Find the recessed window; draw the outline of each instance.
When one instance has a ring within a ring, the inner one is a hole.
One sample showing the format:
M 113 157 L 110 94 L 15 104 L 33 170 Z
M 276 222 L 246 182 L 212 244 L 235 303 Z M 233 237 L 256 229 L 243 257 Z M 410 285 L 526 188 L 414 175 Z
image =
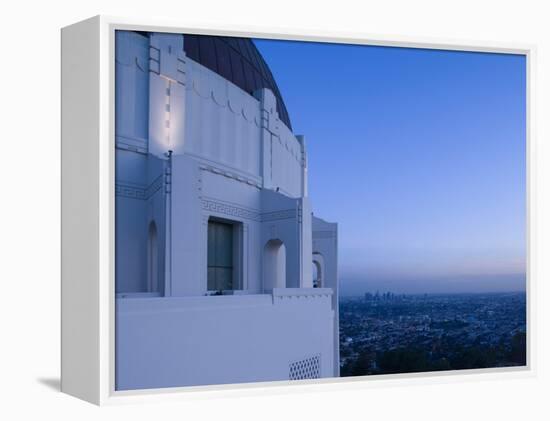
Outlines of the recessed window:
M 207 287 L 209 291 L 219 291 L 239 289 L 239 258 L 240 254 L 239 250 L 241 242 L 240 239 L 240 223 L 233 223 L 214 219 L 210 219 L 208 223 L 208 249 Z

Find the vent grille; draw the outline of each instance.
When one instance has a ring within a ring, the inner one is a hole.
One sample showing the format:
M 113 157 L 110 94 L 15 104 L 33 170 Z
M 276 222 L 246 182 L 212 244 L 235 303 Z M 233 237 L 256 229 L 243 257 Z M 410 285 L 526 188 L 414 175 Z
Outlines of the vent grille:
M 313 379 L 320 378 L 321 366 L 320 359 L 320 355 L 316 355 L 305 359 L 294 362 L 289 365 L 289 380 L 294 380 Z

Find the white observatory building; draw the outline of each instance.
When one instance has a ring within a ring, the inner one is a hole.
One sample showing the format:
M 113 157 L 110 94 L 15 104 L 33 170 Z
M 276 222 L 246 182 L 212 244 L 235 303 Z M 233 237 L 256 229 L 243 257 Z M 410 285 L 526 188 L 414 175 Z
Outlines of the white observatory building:
M 293 133 L 287 109 L 268 66 L 251 40 L 242 38 L 116 31 L 115 99 L 116 107 L 116 237 L 116 390 L 333 377 L 339 375 L 337 225 L 313 216 L 308 196 L 307 159 L 304 137 Z

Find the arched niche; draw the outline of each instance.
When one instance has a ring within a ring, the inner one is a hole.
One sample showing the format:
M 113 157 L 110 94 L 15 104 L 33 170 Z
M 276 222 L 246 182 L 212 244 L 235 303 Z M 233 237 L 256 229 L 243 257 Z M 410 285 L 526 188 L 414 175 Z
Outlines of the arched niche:
M 325 287 L 325 279 L 324 281 L 325 273 L 325 269 L 324 260 L 323 256 L 319 253 L 313 253 L 312 257 L 313 271 L 313 288 L 321 288 Z
M 278 239 L 271 239 L 265 244 L 263 255 L 263 279 L 264 291 L 268 291 L 274 288 L 286 288 L 286 248 L 283 242 Z

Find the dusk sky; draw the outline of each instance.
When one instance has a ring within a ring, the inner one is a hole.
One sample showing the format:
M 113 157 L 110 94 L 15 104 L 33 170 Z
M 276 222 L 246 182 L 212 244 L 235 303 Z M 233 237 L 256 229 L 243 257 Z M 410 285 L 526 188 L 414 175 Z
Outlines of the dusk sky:
M 314 212 L 322 218 L 339 224 L 339 271 L 343 295 L 379 290 L 399 293 L 505 291 L 525 289 L 526 99 L 525 56 L 512 55 L 296 42 L 257 40 L 256 44 L 272 70 L 290 114 L 294 132 L 306 136 L 309 164 L 309 189 Z

